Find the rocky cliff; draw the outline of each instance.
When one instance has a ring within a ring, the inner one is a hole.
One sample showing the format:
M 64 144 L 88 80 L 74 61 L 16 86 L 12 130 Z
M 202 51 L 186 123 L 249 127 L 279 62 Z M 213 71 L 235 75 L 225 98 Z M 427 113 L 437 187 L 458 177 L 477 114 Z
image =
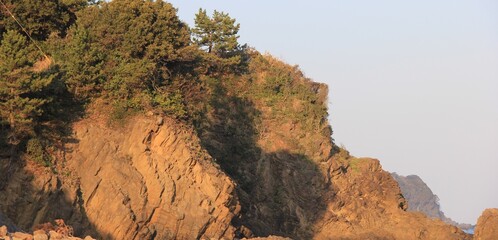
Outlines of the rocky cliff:
M 407 202 L 402 196 L 395 180 L 380 167 L 379 160 L 353 157 L 346 153 L 339 154 L 334 158 L 331 173 L 333 177 L 332 184 L 335 190 L 335 195 L 329 202 L 326 213 L 322 219 L 321 226 L 315 238 L 320 239 L 470 239 L 470 237 L 454 226 L 450 226 L 439 220 L 432 220 L 421 214 L 406 212 Z
M 99 124 L 99 120 L 91 117 L 75 124 L 74 129 L 74 139 L 66 145 L 63 155 L 67 173 L 55 174 L 29 165 L 22 168 L 13 175 L 5 190 L 0 194 L 1 210 L 23 229 L 29 229 L 38 224 L 57 218 L 62 218 L 75 227 L 75 231 L 78 235 L 87 234 L 105 239 L 187 239 L 219 237 L 233 238 L 236 230 L 230 223 L 240 210 L 233 181 L 222 172 L 211 157 L 201 147 L 193 132 L 171 120 L 164 121 L 160 118 L 137 118 L 130 120 L 126 127 L 117 129 Z
M 415 175 L 401 176 L 395 173 L 391 173 L 392 177 L 397 181 L 403 195 L 406 199 L 408 203 L 408 211 L 422 212 L 431 218 L 437 218 L 447 223 L 458 227 L 461 229 L 466 230 L 470 229 L 474 227 L 473 225 L 469 224 L 458 223 L 449 218 L 445 216 L 444 212 L 441 211 L 439 203 L 439 199 L 419 176 Z
M 248 237 L 282 236 L 297 239 L 471 239 L 457 228 L 419 214 L 406 211 L 407 205 L 395 180 L 381 166 L 378 160 L 367 158 L 356 158 L 334 144 L 327 118 L 326 104 L 327 86 L 310 81 L 294 66 L 290 66 L 272 57 L 258 54 L 252 57 L 249 74 L 231 78 L 215 83 L 210 101 L 211 105 L 200 120 L 192 124 L 159 115 L 139 113 L 127 119 L 123 125 L 109 123 L 105 106 L 90 107 L 86 118 L 73 122 L 71 135 L 58 150 L 53 152 L 55 167 L 46 168 L 29 161 L 16 161 L 24 164 L 3 164 L 2 169 L 11 169 L 0 192 L 0 210 L 22 229 L 28 230 L 41 223 L 61 218 L 74 227 L 75 234 L 79 236 L 89 235 L 102 239 L 229 239 Z

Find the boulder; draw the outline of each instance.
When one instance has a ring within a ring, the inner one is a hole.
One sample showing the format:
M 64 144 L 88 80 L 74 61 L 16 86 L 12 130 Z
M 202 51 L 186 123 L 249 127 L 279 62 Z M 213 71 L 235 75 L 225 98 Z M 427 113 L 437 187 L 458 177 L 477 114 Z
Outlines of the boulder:
M 52 231 L 49 232 L 49 236 L 51 238 L 49 238 L 50 240 L 59 239 L 63 239 L 64 237 L 63 235 L 57 232 L 52 230 Z
M 492 209 L 486 209 L 479 218 L 475 229 L 474 236 L 474 240 L 494 240 L 498 239 L 498 211 L 497 207 Z
M 29 234 L 20 232 L 17 232 L 13 233 L 11 237 L 13 238 L 11 239 L 27 240 L 33 240 L 33 236 Z
M 7 236 L 8 231 L 6 226 L 1 226 L 0 229 L 0 237 L 4 237 Z
M 44 230 L 37 230 L 33 232 L 33 239 L 36 240 L 47 240 L 49 239 L 48 236 Z

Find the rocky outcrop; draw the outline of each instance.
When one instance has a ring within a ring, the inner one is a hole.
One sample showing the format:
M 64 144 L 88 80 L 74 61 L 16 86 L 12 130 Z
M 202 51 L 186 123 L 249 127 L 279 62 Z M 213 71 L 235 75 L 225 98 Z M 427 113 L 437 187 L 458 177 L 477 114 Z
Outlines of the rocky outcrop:
M 479 218 L 475 229 L 474 236 L 474 240 L 491 240 L 498 239 L 498 209 L 494 208 L 492 209 L 487 209 L 483 212 Z
M 232 219 L 237 215 L 240 209 L 235 191 L 235 183 L 217 167 L 214 160 L 202 150 L 193 132 L 172 120 L 144 118 L 134 118 L 124 129 L 113 130 L 89 120 L 77 123 L 74 129 L 77 142 L 69 147 L 71 152 L 68 156 L 69 167 L 78 173 L 80 183 L 81 203 L 84 207 L 87 218 L 104 237 L 116 239 L 182 239 L 234 237 L 235 229 L 231 224 Z
M 425 214 L 431 218 L 437 218 L 441 220 L 446 223 L 459 227 L 460 229 L 467 230 L 472 229 L 474 226 L 470 224 L 466 224 L 458 223 L 449 218 L 445 216 L 444 212 L 442 212 L 439 203 L 439 199 L 419 176 L 415 175 L 401 176 L 395 173 L 391 173 L 392 177 L 398 182 L 400 188 L 403 195 L 406 199 L 408 203 L 408 211 L 414 211 L 421 212 Z
M 330 201 L 327 210 L 318 225 L 316 239 L 470 239 L 470 235 L 463 233 L 460 229 L 446 224 L 439 220 L 432 220 L 427 218 L 422 214 L 406 212 L 406 201 L 402 196 L 396 182 L 387 171 L 382 170 L 378 160 L 365 158 L 353 158 L 343 151 L 335 157 L 330 173 L 332 177 L 332 185 L 336 193 Z
M 103 239 L 159 239 L 234 238 L 236 229 L 230 224 L 241 209 L 235 192 L 236 184 L 220 170 L 216 163 L 200 146 L 195 134 L 186 127 L 170 119 L 163 120 L 152 117 L 136 117 L 123 127 L 113 128 L 98 120 L 90 117 L 75 124 L 73 138 L 62 153 L 65 172 L 57 174 L 28 162 L 14 173 L 0 195 L 0 209 L 22 229 L 32 229 L 35 225 L 58 218 L 64 219 L 75 228 L 76 235 L 91 235 Z
M 89 236 L 82 238 L 75 237 L 52 230 L 48 231 L 42 230 L 36 230 L 31 234 L 23 232 L 10 232 L 7 226 L 0 226 L 0 239 L 28 240 L 96 240 Z

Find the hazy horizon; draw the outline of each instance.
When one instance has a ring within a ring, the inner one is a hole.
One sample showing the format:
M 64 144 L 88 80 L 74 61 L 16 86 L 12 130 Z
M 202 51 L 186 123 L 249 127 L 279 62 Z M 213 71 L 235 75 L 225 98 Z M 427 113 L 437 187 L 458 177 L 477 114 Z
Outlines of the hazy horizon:
M 484 208 L 498 207 L 498 192 L 496 186 L 498 180 L 498 1 L 490 0 L 465 1 L 459 0 L 402 2 L 389 0 L 369 1 L 282 1 L 183 1 L 170 1 L 179 11 L 180 18 L 192 26 L 195 13 L 201 7 L 211 12 L 215 9 L 229 13 L 241 26 L 239 42 L 247 44 L 262 52 L 268 52 L 291 64 L 298 64 L 306 75 L 315 81 L 327 83 L 329 87 L 329 113 L 335 141 L 338 145 L 344 144 L 353 155 L 378 158 L 385 170 L 404 175 L 416 174 L 421 177 L 439 198 L 442 209 L 447 216 L 458 222 L 475 224 Z

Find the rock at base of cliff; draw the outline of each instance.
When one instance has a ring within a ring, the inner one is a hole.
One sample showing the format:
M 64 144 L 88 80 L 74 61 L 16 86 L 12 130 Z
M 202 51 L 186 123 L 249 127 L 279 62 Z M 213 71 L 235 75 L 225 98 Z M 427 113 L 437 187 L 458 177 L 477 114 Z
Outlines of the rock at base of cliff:
M 475 229 L 474 236 L 474 240 L 493 240 L 498 239 L 498 208 L 494 208 L 492 209 L 486 209 L 479 218 Z

